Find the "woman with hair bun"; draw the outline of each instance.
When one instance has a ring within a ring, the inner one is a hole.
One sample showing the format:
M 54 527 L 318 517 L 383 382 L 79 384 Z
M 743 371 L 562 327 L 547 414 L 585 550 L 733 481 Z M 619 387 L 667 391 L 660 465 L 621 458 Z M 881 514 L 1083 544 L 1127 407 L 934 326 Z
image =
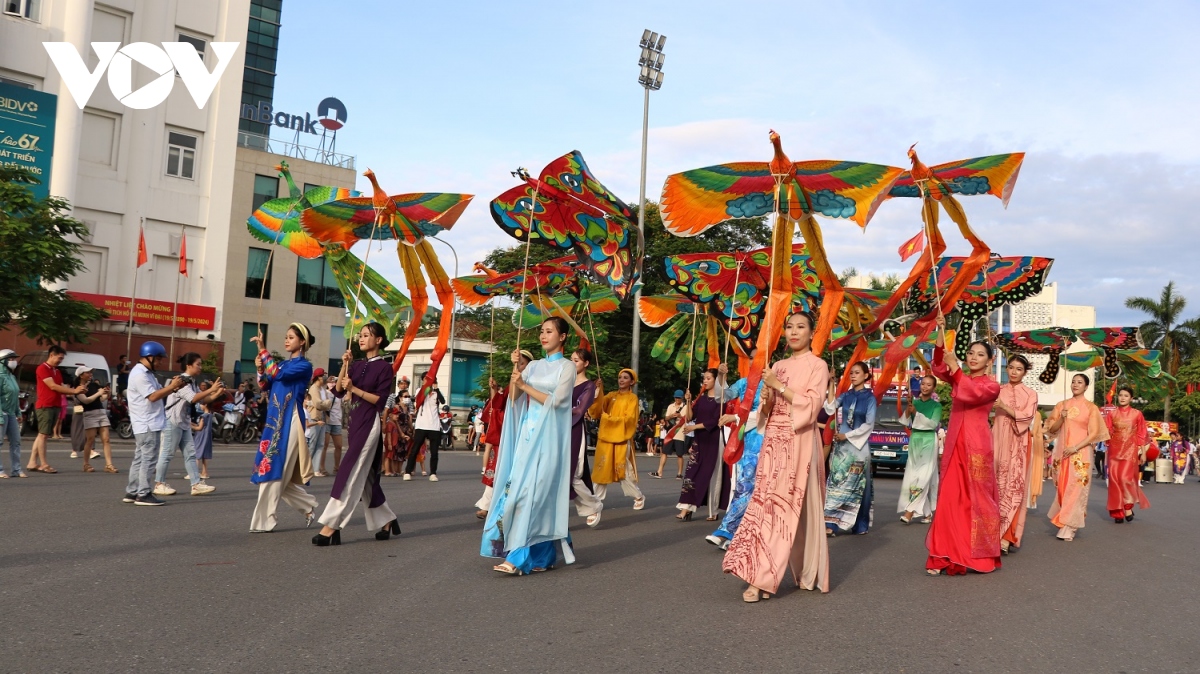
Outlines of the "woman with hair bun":
M 1097 406 L 1085 396 L 1091 381 L 1087 375 L 1080 373 L 1071 378 L 1072 397 L 1056 405 L 1047 422 L 1047 432 L 1056 436 L 1052 463 L 1057 467 L 1055 499 L 1048 513 L 1052 523 L 1059 528 L 1057 539 L 1071 542 L 1080 528 L 1084 528 L 1093 467 L 1095 442 L 1109 440 L 1107 429 Z
M 870 447 L 868 441 L 876 420 L 876 400 L 873 390 L 867 386 L 871 379 L 871 370 L 866 362 L 860 361 L 851 365 L 849 375 L 851 388 L 835 398 L 835 386 L 830 386 L 823 410 L 837 420 L 837 430 L 829 460 L 829 471 L 825 512 L 825 521 L 829 536 L 840 531 L 866 535 L 870 527 L 872 496 Z M 833 416 L 840 411 L 840 419 Z
M 532 362 L 522 371 L 515 368 L 510 378 L 511 395 L 508 402 L 495 475 L 495 495 L 486 519 L 480 549 L 481 556 L 504 558 L 493 570 L 508 575 L 522 575 L 554 568 L 557 557 L 556 543 L 561 542 L 565 563 L 573 563 L 574 557 L 569 545 L 568 524 L 571 483 L 570 462 L 573 397 L 576 368 L 563 354 L 563 346 L 569 333 L 568 323 L 560 317 L 550 317 L 541 324 L 539 338 L 547 357 Z M 515 350 L 511 358 L 515 366 L 521 356 Z
M 940 465 L 939 491 L 934 517 L 926 538 L 928 553 L 926 567 L 928 575 L 965 575 L 968 570 L 986 574 L 1000 567 L 1000 520 L 997 502 L 992 439 L 988 418 L 1001 387 L 987 375 L 993 356 L 993 347 L 985 341 L 976 341 L 969 346 L 964 371 L 952 350 L 947 350 L 945 342 L 945 318 L 940 314 L 937 319 L 938 331 L 932 365 L 935 376 L 952 385 L 952 403 L 950 421 Z
M 741 598 L 751 604 L 775 595 L 790 566 L 797 587 L 828 592 L 829 558 L 823 518 L 825 480 L 818 417 L 829 380 L 829 367 L 810 350 L 815 322 L 810 313 L 798 312 L 788 317 L 783 334 L 792 354 L 762 373 L 763 390 L 758 422 L 764 438 L 757 465 L 754 489 L 742 520 L 724 558 L 723 569 L 749 583 Z
M 250 527 L 252 533 L 271 532 L 276 527 L 276 508 L 281 500 L 306 516 L 306 526 L 312 523 L 317 500 L 302 488 L 313 476 L 310 453 L 304 439 L 305 417 L 303 403 L 306 390 L 312 378 L 313 367 L 306 357 L 306 351 L 316 342 L 306 326 L 293 322 L 286 331 L 283 347 L 289 358 L 279 363 L 264 346 L 261 333 L 250 340 L 261 349 L 255 360 L 260 387 L 268 394 L 268 406 L 263 433 L 255 459 L 255 469 L 250 480 L 259 486 L 259 494 Z
M 721 458 L 720 441 L 722 431 L 719 423 L 721 416 L 721 404 L 716 390 L 719 373 L 717 368 L 708 368 L 702 373 L 700 391 L 696 400 L 692 400 L 690 390 L 685 393 L 685 418 L 689 421 L 682 428 L 683 433 L 693 433 L 694 440 L 685 469 L 680 496 L 676 506 L 679 512 L 675 519 L 689 522 L 699 506 L 708 504 L 710 499 L 720 502 L 722 488 L 719 484 L 714 488 L 713 477 L 720 469 Z M 716 522 L 716 516 L 708 518 Z M 639 507 L 635 501 L 635 509 Z
M 1024 356 L 1014 355 L 1007 363 L 1008 383 L 1001 386 L 994 408 L 995 414 L 992 431 L 997 487 L 997 499 L 1000 516 L 1001 554 L 1008 554 L 1011 547 L 1020 548 L 1025 523 L 1030 461 L 1034 443 L 1040 443 L 1040 438 L 1035 438 L 1032 430 L 1037 416 L 1038 395 L 1033 389 L 1021 383 L 1029 368 L 1029 362 Z
M 394 385 L 394 373 L 390 364 L 381 357 L 380 350 L 389 343 L 385 328 L 376 321 L 363 326 L 357 337 L 358 345 L 366 359 L 352 362 L 351 350 L 344 352 L 334 395 L 342 399 L 348 416 L 348 448 L 336 475 L 329 500 L 319 520 L 323 527 L 312 539 L 313 545 L 321 546 L 340 545 L 340 530 L 347 526 L 359 501 L 363 502 L 367 529 L 380 541 L 401 533 L 396 516 L 389 507 L 379 481 L 383 452 L 381 415 Z

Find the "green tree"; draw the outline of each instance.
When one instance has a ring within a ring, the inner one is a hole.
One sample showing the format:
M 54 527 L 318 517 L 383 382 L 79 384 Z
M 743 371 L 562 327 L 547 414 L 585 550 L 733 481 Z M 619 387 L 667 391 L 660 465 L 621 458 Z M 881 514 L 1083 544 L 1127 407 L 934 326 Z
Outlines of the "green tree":
M 646 248 L 642 278 L 644 295 L 665 294 L 672 291 L 663 261 L 667 256 L 688 253 L 749 250 L 769 246 L 771 230 L 766 218 L 749 218 L 713 228 L 695 237 L 677 237 L 667 232 L 662 223 L 657 204 L 648 201 L 645 222 L 645 240 Z M 597 335 L 595 348 L 606 390 L 615 390 L 617 372 L 630 362 L 634 308 L 631 295 L 614 313 L 592 315 L 591 324 L 581 323 L 586 330 L 593 326 Z M 687 373 L 680 374 L 669 364 L 653 360 L 649 353 L 662 331 L 643 325 L 640 332 L 639 394 L 654 410 L 664 407 L 673 391 L 684 386 L 688 379 Z M 496 380 L 503 386 L 511 374 L 511 352 L 516 345 L 516 330 L 511 323 L 512 311 L 501 306 L 496 311 L 495 340 L 497 351 L 493 364 Z M 502 273 L 524 268 L 527 251 L 524 242 L 516 245 L 496 248 L 484 258 L 484 264 Z M 528 246 L 529 264 L 560 257 L 565 253 L 534 242 Z M 523 331 L 520 345 L 539 357 L 536 335 Z M 483 308 L 480 313 L 459 312 L 485 324 L 490 324 L 490 308 Z M 692 388 L 696 388 L 703 362 L 693 363 Z
M 1158 300 L 1145 297 L 1128 297 L 1125 302 L 1126 307 L 1146 313 L 1150 318 L 1140 326 L 1143 341 L 1148 347 L 1160 350 L 1164 359 L 1163 368 L 1168 374 L 1175 376 L 1184 361 L 1194 353 L 1200 345 L 1200 319 L 1183 320 L 1182 315 L 1186 307 L 1186 298 L 1176 293 L 1173 280 L 1164 287 Z M 1170 422 L 1170 409 L 1172 385 L 1168 383 L 1163 400 L 1163 419 Z
M 104 318 L 108 314 L 88 303 L 73 299 L 64 289 L 52 290 L 48 286 L 66 281 L 84 269 L 79 245 L 68 240 L 70 236 L 81 237 L 88 235 L 86 225 L 68 216 L 70 208 L 66 201 L 53 196 L 40 200 L 34 198 L 28 186 L 39 182 L 26 168 L 8 166 L 0 168 L 0 252 L 0 314 L 8 319 L 0 325 L 0 329 L 8 329 L 8 322 L 14 323 L 28 336 L 40 342 L 86 342 L 89 338 L 88 323 Z

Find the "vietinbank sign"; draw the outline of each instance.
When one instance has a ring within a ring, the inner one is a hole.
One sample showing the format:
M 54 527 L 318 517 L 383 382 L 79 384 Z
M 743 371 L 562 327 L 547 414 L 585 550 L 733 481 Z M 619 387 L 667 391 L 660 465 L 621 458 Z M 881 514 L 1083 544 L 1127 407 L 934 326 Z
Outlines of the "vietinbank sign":
M 274 110 L 270 102 L 260 101 L 257 106 L 243 104 L 241 111 L 241 118 L 260 123 L 299 131 L 316 135 L 320 133 L 317 129 L 318 124 L 325 130 L 337 132 L 347 121 L 347 111 L 345 106 L 338 98 L 329 97 L 322 100 L 317 107 L 317 117 L 313 119 L 307 111 L 303 117 L 286 112 Z
M 162 43 L 161 47 L 147 42 L 135 42 L 121 47 L 119 42 L 93 42 L 90 46 L 99 59 L 94 71 L 89 71 L 83 58 L 71 43 L 46 41 L 43 45 L 79 108 L 83 110 L 106 70 L 109 89 L 124 106 L 135 109 L 150 109 L 162 103 L 172 91 L 177 73 L 198 107 L 204 107 L 240 43 L 234 42 L 210 42 L 219 62 L 210 73 L 193 45 L 181 42 Z M 135 61 L 160 76 L 135 91 L 132 87 L 133 65 Z

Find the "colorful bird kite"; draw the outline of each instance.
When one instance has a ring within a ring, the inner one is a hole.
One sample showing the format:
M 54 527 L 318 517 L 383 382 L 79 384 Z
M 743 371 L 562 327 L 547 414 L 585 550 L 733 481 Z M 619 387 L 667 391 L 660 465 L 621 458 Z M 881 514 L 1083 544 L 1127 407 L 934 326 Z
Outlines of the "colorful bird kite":
M 661 203 L 664 224 L 668 231 L 679 236 L 694 236 L 713 226 L 741 218 L 775 214 L 771 246 L 769 294 L 755 358 L 749 369 L 748 392 L 739 405 L 739 416 L 744 424 L 759 378 L 781 334 L 793 293 L 790 267 L 793 235 L 797 224 L 808 248 L 811 264 L 825 291 L 820 319 L 814 336 L 813 351 L 820 354 L 840 312 L 844 291 L 828 260 L 814 215 L 851 220 L 864 227 L 903 170 L 894 167 L 856 162 L 826 161 L 792 162 L 783 151 L 779 135 L 772 130 L 769 135 L 775 154 L 769 162 L 745 162 L 707 167 L 669 176 L 664 185 Z M 735 462 L 740 454 L 739 443 L 731 442 L 725 460 Z

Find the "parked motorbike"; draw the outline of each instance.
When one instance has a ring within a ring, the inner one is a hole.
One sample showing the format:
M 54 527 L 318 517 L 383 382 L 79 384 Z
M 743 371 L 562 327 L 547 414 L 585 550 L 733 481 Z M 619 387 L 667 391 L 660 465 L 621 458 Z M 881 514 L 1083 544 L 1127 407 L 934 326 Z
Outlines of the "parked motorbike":
M 246 404 L 245 411 L 236 409 L 231 403 L 224 406 L 218 429 L 218 436 L 226 445 L 233 442 L 244 443 L 250 443 L 260 436 L 262 428 L 260 405 L 253 402 Z
M 128 411 L 128 407 L 123 391 L 122 393 L 111 397 L 108 402 L 108 413 L 111 427 L 118 436 L 123 439 L 129 439 L 133 437 L 133 432 L 131 422 Z
M 19 393 L 19 408 L 18 427 L 22 434 L 36 433 L 36 421 L 34 417 L 34 402 L 31 398 L 28 392 L 23 391 Z

